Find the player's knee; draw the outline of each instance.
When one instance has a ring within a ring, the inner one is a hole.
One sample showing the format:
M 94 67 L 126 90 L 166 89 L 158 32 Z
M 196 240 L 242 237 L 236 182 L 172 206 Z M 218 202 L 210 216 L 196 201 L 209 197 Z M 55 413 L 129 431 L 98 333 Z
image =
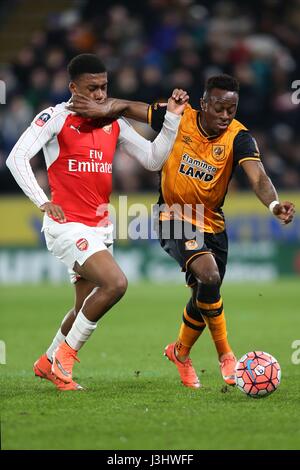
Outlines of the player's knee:
M 208 271 L 210 272 L 203 273 L 201 276 L 201 283 L 205 285 L 214 286 L 215 286 L 219 287 L 221 284 L 221 279 L 218 271 Z
M 128 282 L 126 276 L 124 275 L 120 276 L 119 276 L 118 280 L 117 280 L 115 288 L 116 288 L 116 293 L 119 298 L 123 297 L 123 296 L 126 292 L 128 286 Z
M 111 282 L 107 288 L 107 292 L 110 297 L 116 301 L 117 301 L 123 297 L 126 292 L 128 284 L 127 277 L 123 274 L 121 275 L 120 275 Z

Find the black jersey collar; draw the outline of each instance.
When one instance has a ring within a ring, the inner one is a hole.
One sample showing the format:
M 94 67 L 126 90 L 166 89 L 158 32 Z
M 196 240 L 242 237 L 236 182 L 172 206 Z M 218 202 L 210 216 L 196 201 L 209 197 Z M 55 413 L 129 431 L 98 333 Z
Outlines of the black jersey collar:
M 213 140 L 218 137 L 220 136 L 218 135 L 209 135 L 203 128 L 201 124 L 200 117 L 200 111 L 198 111 L 197 116 L 197 126 L 200 134 L 208 140 Z

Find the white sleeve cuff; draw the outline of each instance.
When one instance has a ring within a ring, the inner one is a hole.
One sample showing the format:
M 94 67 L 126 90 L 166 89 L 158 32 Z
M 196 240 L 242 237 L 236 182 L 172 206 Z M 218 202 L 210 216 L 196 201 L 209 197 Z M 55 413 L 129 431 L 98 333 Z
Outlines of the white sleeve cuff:
M 181 118 L 181 115 L 178 115 L 169 111 L 166 111 L 165 118 L 165 120 L 177 126 Z

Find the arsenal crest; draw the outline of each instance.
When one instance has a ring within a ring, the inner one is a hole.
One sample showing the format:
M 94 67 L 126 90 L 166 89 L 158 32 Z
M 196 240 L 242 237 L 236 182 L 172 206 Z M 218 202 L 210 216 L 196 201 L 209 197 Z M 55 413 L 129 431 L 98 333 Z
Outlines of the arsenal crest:
M 110 125 L 107 125 L 102 128 L 104 132 L 107 132 L 105 133 L 110 134 L 112 130 L 112 124 L 108 124 Z
M 84 238 L 80 238 L 76 243 L 76 248 L 77 246 L 78 250 L 82 251 L 86 251 L 89 245 L 87 240 Z
M 224 159 L 225 157 L 225 145 L 213 145 L 212 148 L 212 155 L 215 160 L 220 161 Z

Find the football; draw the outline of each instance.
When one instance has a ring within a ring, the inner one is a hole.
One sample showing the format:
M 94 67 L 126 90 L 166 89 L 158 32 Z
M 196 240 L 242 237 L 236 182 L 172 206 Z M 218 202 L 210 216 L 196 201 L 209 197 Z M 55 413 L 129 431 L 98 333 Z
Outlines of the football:
M 266 397 L 275 391 L 279 386 L 281 378 L 281 369 L 279 363 L 273 356 L 268 353 L 260 351 L 252 351 L 242 356 L 237 362 L 235 370 L 236 371 L 235 380 L 237 388 L 249 396 L 255 398 Z

